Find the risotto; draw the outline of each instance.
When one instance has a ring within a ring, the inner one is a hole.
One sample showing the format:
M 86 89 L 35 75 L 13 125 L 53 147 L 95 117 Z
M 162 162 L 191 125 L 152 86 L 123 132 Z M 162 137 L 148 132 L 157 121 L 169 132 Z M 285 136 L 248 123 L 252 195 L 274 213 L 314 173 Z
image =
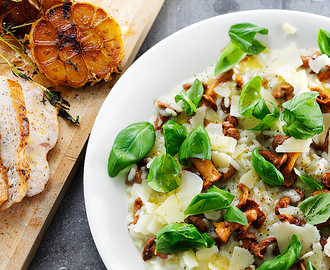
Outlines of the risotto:
M 242 28 L 255 31 L 249 48 L 240 47 L 235 40 L 235 25 L 230 33 L 232 41 L 222 52 L 217 63 L 179 85 L 166 96 L 161 97 L 154 102 L 154 112 L 149 121 L 132 125 L 118 135 L 109 158 L 109 174 L 113 176 L 119 173 L 127 174 L 128 215 L 127 220 L 128 230 L 144 261 L 146 269 L 227 269 L 231 270 L 274 269 L 330 269 L 329 209 L 330 173 L 328 134 L 330 123 L 330 60 L 323 48 L 297 49 L 294 43 L 280 50 L 258 49 L 262 44 L 253 38 L 256 33 L 268 34 L 264 28 L 249 24 L 236 25 L 236 30 Z M 124 159 L 129 155 L 136 156 L 129 163 Z M 236 60 L 229 63 L 233 54 Z M 145 147 L 135 148 L 140 143 Z

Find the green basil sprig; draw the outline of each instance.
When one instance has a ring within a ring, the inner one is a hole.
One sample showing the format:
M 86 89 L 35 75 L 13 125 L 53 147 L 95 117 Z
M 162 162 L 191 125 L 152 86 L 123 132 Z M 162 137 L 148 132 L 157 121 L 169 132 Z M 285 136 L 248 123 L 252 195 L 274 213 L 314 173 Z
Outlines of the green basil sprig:
M 239 209 L 235 206 L 230 206 L 224 216 L 224 219 L 230 222 L 233 222 L 241 224 L 245 226 L 248 225 L 248 221 L 246 215 Z
M 251 130 L 261 130 L 266 129 L 272 126 L 279 119 L 280 113 L 278 108 L 274 104 L 270 102 L 274 106 L 274 111 L 275 112 L 271 113 L 265 101 L 261 95 L 260 92 L 262 84 L 262 78 L 259 76 L 257 76 L 252 79 L 246 84 L 244 86 L 240 95 L 239 104 L 238 106 L 240 114 L 247 117 L 251 115 L 262 121 L 255 127 Z
M 112 177 L 117 176 L 120 171 L 129 166 L 136 163 L 143 158 L 149 153 L 153 146 L 156 138 L 155 131 L 153 125 L 147 122 L 140 122 L 138 123 L 132 124 L 127 127 L 121 131 L 117 136 L 115 140 L 111 151 L 108 160 L 108 174 Z
M 181 145 L 186 138 L 187 136 L 187 132 L 184 126 L 170 119 L 163 126 L 163 131 L 164 135 L 166 152 L 172 156 L 176 155 L 177 154 L 179 150 Z
M 267 35 L 268 33 L 268 29 L 249 23 L 241 23 L 233 25 L 232 25 L 229 31 L 229 35 L 231 39 L 232 42 L 239 46 L 241 50 L 245 52 L 249 55 L 254 55 L 258 54 L 263 51 L 266 47 L 261 44 L 258 40 L 254 39 L 255 35 L 258 33 L 263 35 Z
M 230 70 L 246 56 L 247 54 L 243 51 L 235 44 L 231 41 L 224 49 L 220 54 L 218 59 L 216 62 L 214 71 L 214 75 L 216 76 L 220 74 Z
M 299 203 L 298 206 L 305 216 L 308 224 L 315 225 L 320 224 L 326 221 L 330 218 L 330 193 L 321 193 L 314 196 L 311 196 Z
M 258 153 L 258 147 L 256 147 L 252 152 L 251 158 L 252 164 L 255 170 L 260 176 L 263 181 L 268 184 L 274 187 L 277 186 L 282 185 L 284 182 L 284 178 L 282 174 L 272 163 L 268 161 L 262 156 Z
M 307 263 L 307 267 L 306 270 L 316 270 L 318 269 L 314 266 L 312 264 L 309 260 Z
M 156 236 L 156 247 L 155 252 L 166 253 L 173 253 L 185 250 L 201 247 L 211 248 L 215 244 L 215 240 L 206 233 L 201 234 L 194 225 L 190 224 L 182 223 L 174 223 L 165 226 L 159 230 Z
M 211 144 L 210 139 L 203 125 L 199 125 L 201 126 L 196 127 L 188 136 L 181 145 L 180 149 L 179 150 L 179 162 L 183 165 L 188 165 L 188 158 L 197 158 L 210 160 L 211 158 Z
M 294 169 L 295 172 L 305 184 L 314 189 L 318 190 L 322 190 L 324 186 L 323 185 L 323 184 L 318 182 L 314 179 L 305 174 L 301 173 L 302 172 L 295 168 Z
M 286 135 L 291 136 L 297 139 L 305 140 L 312 137 L 316 134 L 322 133 L 323 129 L 323 118 L 321 110 L 316 100 L 319 93 L 315 91 L 301 93 L 295 96 L 290 100 L 283 103 L 282 105 L 285 109 L 282 113 L 281 118 L 287 123 L 282 126 L 283 131 Z
M 220 54 L 215 66 L 214 75 L 216 76 L 227 71 L 231 69 L 247 55 L 255 55 L 263 51 L 266 48 L 261 43 L 254 38 L 257 33 L 268 35 L 268 29 L 249 23 L 240 23 L 238 24 L 232 25 L 229 31 L 229 35 L 231 39 L 231 41 Z
M 211 211 L 217 211 L 219 210 L 228 208 L 235 196 L 225 191 L 220 189 L 215 186 L 212 186 L 212 188 L 208 189 L 206 193 L 201 193 L 195 196 L 191 201 L 184 213 L 186 215 L 195 215 Z
M 204 88 L 201 82 L 196 78 L 193 83 L 192 85 L 187 91 L 183 90 L 177 95 L 175 97 L 175 102 L 178 103 L 181 99 L 182 101 L 181 107 L 185 112 L 186 113 L 188 117 L 189 116 L 195 113 L 201 101 L 204 92 Z
M 180 171 L 179 166 L 176 160 L 170 155 L 166 154 L 167 155 L 160 155 L 155 158 L 152 162 L 150 166 L 148 175 L 147 180 L 148 185 L 153 189 L 159 192 L 164 193 L 169 192 L 179 187 L 180 183 L 180 177 L 179 179 Z
M 322 29 L 318 29 L 318 45 L 320 50 L 322 54 L 325 54 L 330 57 L 330 33 L 327 31 Z
M 288 246 L 283 253 L 275 257 L 274 259 L 267 261 L 261 265 L 262 266 L 256 269 L 259 270 L 285 270 L 289 269 L 291 265 L 293 265 L 298 258 L 300 254 L 301 250 L 301 243 L 298 235 L 294 234 L 293 235 Z

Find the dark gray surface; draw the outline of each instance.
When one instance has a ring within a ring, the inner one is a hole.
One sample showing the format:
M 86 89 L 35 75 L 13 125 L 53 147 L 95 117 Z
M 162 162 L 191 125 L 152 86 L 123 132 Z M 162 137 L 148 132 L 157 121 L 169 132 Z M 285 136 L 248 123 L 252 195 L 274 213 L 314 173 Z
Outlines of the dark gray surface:
M 56 214 L 30 265 L 29 270 L 42 270 L 46 269 L 63 270 L 101 270 L 106 269 L 97 251 L 90 232 L 86 215 L 83 193 L 83 163 L 79 168 Z M 154 45 L 169 35 L 189 25 L 207 18 L 230 12 L 257 9 L 284 9 L 304 11 L 327 16 L 330 15 L 330 6 L 328 0 L 321 1 L 311 0 L 229 0 L 166 0 L 148 35 L 139 52 L 137 58 Z

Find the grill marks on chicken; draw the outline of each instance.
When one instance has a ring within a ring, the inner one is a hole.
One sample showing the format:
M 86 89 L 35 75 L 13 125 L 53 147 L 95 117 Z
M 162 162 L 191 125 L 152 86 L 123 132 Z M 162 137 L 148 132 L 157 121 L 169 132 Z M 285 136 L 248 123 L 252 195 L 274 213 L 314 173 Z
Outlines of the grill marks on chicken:
M 41 103 L 42 97 L 33 94 L 38 92 L 38 87 L 34 87 L 23 89 L 17 81 L 10 79 L 6 77 L 0 76 L 0 177 L 0 210 L 6 209 L 15 203 L 19 202 L 27 195 L 37 193 L 30 191 L 31 182 L 40 181 L 44 184 L 49 178 L 49 168 L 45 153 L 55 144 L 57 137 L 57 131 L 53 137 L 43 131 L 55 124 L 57 130 L 56 110 L 54 109 L 47 114 L 45 109 L 41 109 L 41 106 L 47 107 Z M 47 126 L 38 129 L 37 125 L 42 124 L 48 121 Z M 47 145 L 47 151 L 42 151 L 41 145 Z M 47 179 L 43 179 L 36 171 L 40 171 Z M 38 184 L 39 189 L 34 189 L 38 192 L 43 190 Z M 48 141 L 52 141 L 48 146 Z M 50 128 L 51 132 L 55 129 Z M 43 121 L 39 120 L 44 117 Z M 42 94 L 42 89 L 39 90 Z M 28 111 L 26 104 L 28 104 Z M 33 111 L 37 113 L 30 113 Z

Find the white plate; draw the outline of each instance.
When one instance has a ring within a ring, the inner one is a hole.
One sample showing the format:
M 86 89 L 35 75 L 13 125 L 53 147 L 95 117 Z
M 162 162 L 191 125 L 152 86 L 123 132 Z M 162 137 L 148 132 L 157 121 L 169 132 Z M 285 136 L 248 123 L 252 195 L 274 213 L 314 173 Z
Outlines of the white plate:
M 298 48 L 317 47 L 317 32 L 318 28 L 330 30 L 330 19 L 316 15 L 299 12 L 276 10 L 258 10 L 226 14 L 203 21 L 188 27 L 168 37 L 152 48 L 137 60 L 122 76 L 111 91 L 104 103 L 95 122 L 89 141 L 86 155 L 84 177 L 84 189 L 87 213 L 92 234 L 99 252 L 107 268 L 113 270 L 140 270 L 144 269 L 141 255 L 135 247 L 128 233 L 126 225 L 126 213 L 127 215 L 125 185 L 123 179 L 111 179 L 107 172 L 107 161 L 114 140 L 118 132 L 130 124 L 141 121 L 148 121 L 152 113 L 153 107 L 153 100 L 168 93 L 177 85 L 183 81 L 202 71 L 215 62 L 221 49 L 229 42 L 228 31 L 231 25 L 241 22 L 250 22 L 269 29 L 269 36 L 258 36 L 258 39 L 264 41 L 270 48 L 283 48 L 294 40 Z M 285 22 L 296 28 L 297 32 L 292 35 L 286 35 L 282 27 Z

